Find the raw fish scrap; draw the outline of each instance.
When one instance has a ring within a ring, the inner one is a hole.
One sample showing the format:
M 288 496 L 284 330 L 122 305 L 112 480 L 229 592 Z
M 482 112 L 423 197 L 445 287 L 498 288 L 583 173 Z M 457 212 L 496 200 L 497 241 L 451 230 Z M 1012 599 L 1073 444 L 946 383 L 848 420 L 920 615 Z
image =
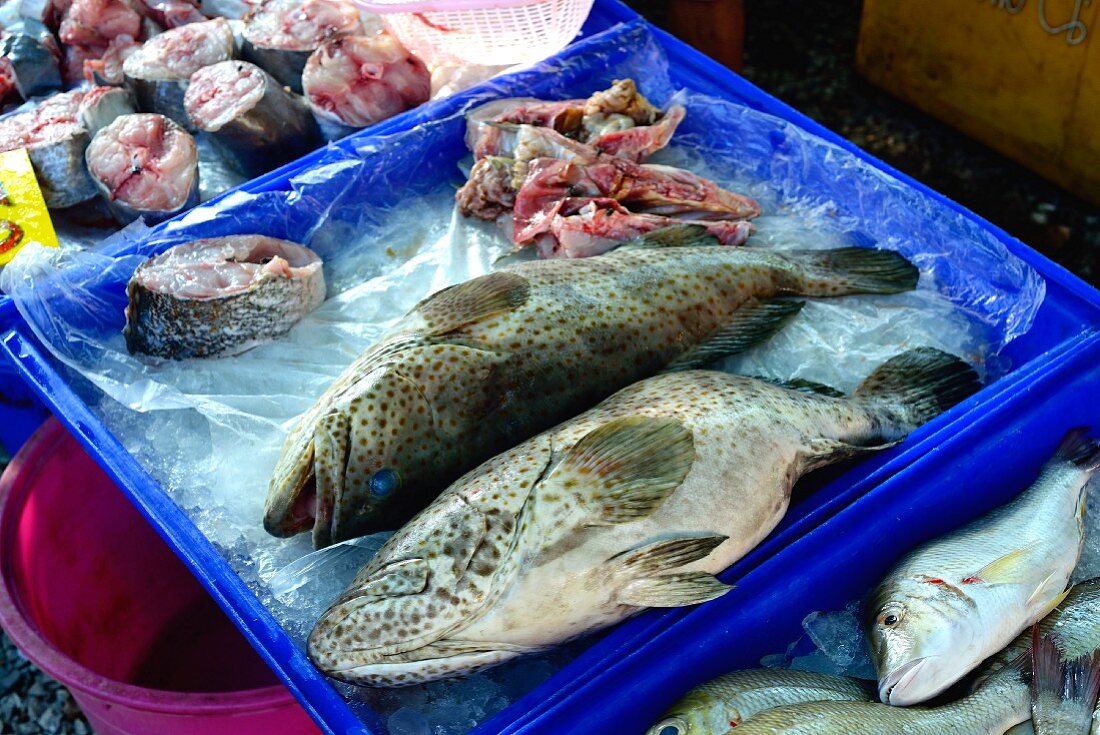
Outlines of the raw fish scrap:
M 129 351 L 173 359 L 204 357 L 241 351 L 257 343 L 278 338 L 290 330 L 304 315 L 317 308 L 325 299 L 325 285 L 321 260 L 313 251 L 294 243 L 260 235 L 246 235 L 195 241 L 175 247 L 141 265 L 128 284 L 125 335 Z
M 683 106 L 673 105 L 664 115 L 639 93 L 633 80 L 619 80 L 609 89 L 593 94 L 588 100 L 571 100 L 555 102 L 519 99 L 494 102 L 477 109 L 468 116 L 466 140 L 468 146 L 478 159 L 492 155 L 506 155 L 507 141 L 501 132 L 500 124 L 515 124 L 545 127 L 561 135 L 589 145 L 595 150 L 641 162 L 668 143 L 685 113 Z

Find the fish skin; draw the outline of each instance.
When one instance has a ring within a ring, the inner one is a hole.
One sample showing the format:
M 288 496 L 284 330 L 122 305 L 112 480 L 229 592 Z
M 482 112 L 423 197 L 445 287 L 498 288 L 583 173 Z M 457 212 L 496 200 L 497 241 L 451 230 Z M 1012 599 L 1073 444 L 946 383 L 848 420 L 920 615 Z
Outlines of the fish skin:
M 129 90 L 119 87 L 96 87 L 85 94 L 80 106 L 80 117 L 83 125 L 93 137 L 100 130 L 108 126 L 119 117 L 137 113 L 136 104 Z
M 33 19 L 24 19 L 0 31 L 0 54 L 10 62 L 14 77 L 15 87 L 24 100 L 61 90 L 63 85 L 56 42 L 46 25 Z
M 1097 463 L 1097 447 L 1071 431 L 1056 456 L 1045 464 L 1038 480 L 1014 500 L 961 529 L 933 541 L 908 554 L 886 576 L 869 598 L 867 633 L 880 684 L 880 698 L 891 705 L 917 704 L 939 694 L 1046 614 L 1064 590 L 1080 553 L 1083 535 L 1084 488 Z M 1083 458 L 1067 455 L 1075 451 L 1084 451 Z M 887 626 L 890 615 L 899 620 Z
M 325 300 L 325 283 L 320 259 L 298 244 L 258 235 L 243 235 L 190 242 L 167 251 L 139 266 L 127 286 L 128 302 L 124 333 L 129 351 L 170 359 L 201 358 L 240 351 L 255 343 L 274 339 L 286 333 L 306 314 L 318 307 Z M 243 292 L 206 298 L 188 298 L 160 289 L 151 289 L 143 281 L 143 274 L 158 263 L 179 253 L 180 248 L 196 249 L 205 248 L 224 250 L 224 254 L 241 261 L 258 248 L 281 253 L 303 251 L 313 258 L 314 267 L 301 277 L 291 278 L 279 273 L 265 271 Z
M 975 692 L 957 701 L 934 708 L 916 707 L 894 707 L 881 703 L 828 701 L 805 703 L 771 709 L 757 715 L 736 728 L 737 735 L 874 735 L 999 735 L 1029 718 L 1029 688 L 1019 664 L 1005 669 Z
M 776 669 L 750 669 L 730 673 L 697 686 L 669 708 L 645 735 L 723 735 L 759 713 L 775 707 L 807 702 L 830 701 L 874 701 L 874 687 L 867 682 L 857 679 L 796 670 Z
M 723 595 L 729 588 L 714 577 L 763 540 L 785 514 L 795 480 L 812 469 L 887 446 L 978 387 L 973 371 L 955 358 L 934 350 L 917 350 L 884 363 L 850 398 L 805 393 L 743 376 L 698 370 L 663 374 L 625 388 L 596 407 L 497 456 L 463 477 L 391 538 L 317 624 L 309 640 L 309 655 L 323 672 L 353 684 L 399 686 L 463 674 L 557 644 L 620 621 L 646 607 L 696 604 Z
M 272 476 L 263 524 L 274 535 L 287 536 L 313 528 L 316 547 L 403 523 L 464 472 L 511 445 L 593 405 L 620 388 L 659 371 L 674 358 L 711 335 L 745 305 L 787 294 L 830 296 L 869 291 L 893 294 L 914 287 L 918 272 L 900 256 L 883 251 L 852 250 L 781 253 L 769 250 L 715 247 L 689 233 L 687 241 L 707 243 L 700 247 L 624 247 L 602 256 L 576 261 L 551 260 L 516 264 L 436 294 L 423 301 L 351 365 L 292 428 Z M 812 266 L 845 257 L 841 252 L 883 271 L 867 281 L 857 274 L 831 276 L 844 268 Z M 396 470 L 402 487 L 381 497 L 368 490 L 372 476 L 384 468 Z M 317 477 L 315 457 L 341 457 L 334 474 Z M 320 500 L 315 513 L 306 512 L 313 491 Z M 406 401 L 398 405 L 384 397 L 391 392 Z M 368 423 L 376 433 L 371 435 L 356 427 Z M 669 229 L 650 237 L 668 237 Z
M 185 107 L 189 117 L 198 128 L 208 133 L 241 172 L 250 177 L 255 177 L 296 159 L 314 149 L 321 141 L 320 130 L 305 101 L 300 97 L 289 92 L 267 73 L 258 67 L 243 61 L 225 61 L 199 71 L 192 76 L 192 81 L 198 83 L 208 75 L 218 75 L 228 68 L 246 66 L 262 75 L 263 93 L 253 106 L 219 125 L 199 123 L 193 116 L 196 102 L 195 95 L 189 93 L 185 95 Z

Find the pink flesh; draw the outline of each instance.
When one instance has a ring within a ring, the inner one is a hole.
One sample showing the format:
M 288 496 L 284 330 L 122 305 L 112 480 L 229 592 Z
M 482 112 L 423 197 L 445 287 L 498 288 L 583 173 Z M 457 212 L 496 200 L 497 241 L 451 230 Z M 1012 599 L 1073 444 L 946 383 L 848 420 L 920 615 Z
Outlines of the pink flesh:
M 101 45 L 84 46 L 80 45 L 65 45 L 64 50 L 64 56 L 62 62 L 62 76 L 66 85 L 79 84 L 84 78 L 84 70 L 87 64 L 94 63 L 107 51 L 107 46 Z
M 134 275 L 138 283 L 149 290 L 173 295 L 180 298 L 207 299 L 228 296 L 245 291 L 261 276 L 296 279 L 310 276 L 321 267 L 321 260 L 313 251 L 293 243 L 257 234 L 196 241 L 175 247 L 143 264 Z
M 194 139 L 180 127 L 161 115 L 149 114 L 134 114 L 120 117 L 97 134 L 88 148 L 87 155 L 92 175 L 108 187 L 112 199 L 121 201 L 136 209 L 167 212 L 177 210 L 187 201 L 197 174 L 197 152 Z
M 685 221 L 656 215 L 632 213 L 614 200 L 602 199 L 567 199 L 546 216 L 542 217 L 520 236 L 519 244 L 536 244 L 540 258 L 578 258 L 595 256 L 608 251 L 623 242 L 666 227 L 685 223 Z M 716 237 L 721 245 L 734 246 L 743 244 L 755 228 L 748 221 L 740 220 L 700 223 L 709 235 Z
M 625 130 L 608 133 L 597 137 L 589 141 L 589 145 L 602 153 L 642 163 L 656 152 L 667 146 L 686 113 L 685 108 L 677 105 L 670 108 L 666 115 L 653 125 L 635 127 Z
M 354 33 L 361 30 L 359 12 L 353 4 L 344 0 L 268 0 L 247 17 L 244 36 L 258 47 L 297 51 L 312 51 L 329 38 L 339 34 Z
M 203 22 L 207 19 L 192 2 L 185 0 L 137 0 L 139 10 L 145 15 L 155 21 L 158 25 L 169 29 L 192 23 Z
M 126 34 L 113 39 L 100 58 L 85 60 L 83 69 L 84 79 L 90 83 L 95 83 L 93 74 L 97 73 L 101 80 L 108 83 L 120 85 L 124 82 L 123 67 L 124 60 L 138 50 L 143 45 Z
M 0 152 L 58 142 L 84 130 L 78 118 L 80 104 L 85 93 L 78 91 L 68 93 L 57 94 L 49 98 L 33 111 L 13 115 L 0 122 Z
M 83 97 L 78 108 L 79 114 L 83 115 L 84 112 L 98 103 L 101 98 L 108 94 L 117 90 L 117 88 L 108 86 L 97 86 L 86 92 Z
M 0 57 L 0 103 L 15 89 L 15 77 L 14 70 L 9 60 L 5 57 Z
M 348 36 L 328 41 L 314 52 L 307 62 L 303 76 L 304 91 L 315 111 L 324 116 L 352 127 L 363 127 L 385 119 L 427 101 L 430 96 L 431 85 L 430 74 L 425 65 L 388 33 L 373 37 Z
M 598 160 L 589 162 L 542 158 L 530 161 L 526 179 L 517 194 L 514 207 L 514 232 L 518 235 L 538 217 L 543 216 L 560 200 L 569 197 L 608 198 L 621 203 L 633 212 L 656 214 L 695 220 L 722 220 L 751 218 L 760 215 L 759 205 L 753 200 L 722 189 L 712 182 L 685 170 L 668 167 L 644 166 L 612 156 L 600 156 Z
M 236 117 L 255 106 L 262 97 L 265 89 L 265 74 L 261 69 L 247 62 L 225 61 L 200 70 L 192 76 L 184 100 L 186 110 L 195 126 L 203 130 L 216 131 Z
M 187 80 L 196 70 L 231 58 L 234 50 L 234 39 L 232 30 L 225 18 L 217 18 L 206 22 L 190 24 L 167 31 L 151 39 L 125 60 L 123 67 L 127 75 L 147 80 L 163 81 L 172 80 Z
M 141 16 L 123 0 L 73 0 L 65 15 L 60 27 L 59 36 L 63 43 L 89 46 L 104 45 L 112 39 L 123 34 L 136 38 L 141 33 Z

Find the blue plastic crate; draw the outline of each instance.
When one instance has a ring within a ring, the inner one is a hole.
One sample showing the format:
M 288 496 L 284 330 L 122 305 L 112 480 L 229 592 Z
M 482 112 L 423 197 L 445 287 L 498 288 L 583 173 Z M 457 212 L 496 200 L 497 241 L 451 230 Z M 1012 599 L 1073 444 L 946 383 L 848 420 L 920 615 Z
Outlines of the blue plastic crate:
M 474 732 L 480 733 L 558 733 L 641 733 L 690 688 L 734 669 L 759 667 L 762 657 L 779 653 L 803 635 L 802 620 L 813 611 L 841 611 L 852 601 L 862 600 L 900 557 L 917 546 L 973 521 L 1012 499 L 1032 482 L 1069 429 L 1084 425 L 1100 431 L 1100 338 L 1092 335 L 1053 363 L 1036 372 L 1016 390 L 1003 394 L 970 417 L 968 425 L 897 475 L 886 480 L 838 514 L 738 578 L 736 588 L 714 602 L 695 608 L 674 623 L 652 630 L 641 647 L 623 648 L 617 632 L 595 648 L 603 649 L 598 661 L 595 649 L 536 692 Z M 599 663 L 584 669 L 581 663 Z
M 909 183 L 928 206 L 947 206 L 993 234 L 1007 249 L 1032 266 L 1046 280 L 1047 296 L 1029 333 L 1011 343 L 1003 354 L 1015 366 L 1011 373 L 944 416 L 915 432 L 902 446 L 851 467 L 820 473 L 802 486 L 803 498 L 769 539 L 724 575 L 739 583 L 769 559 L 788 559 L 786 548 L 882 482 L 905 473 L 907 467 L 970 425 L 977 417 L 1089 342 L 1100 323 L 1100 297 L 1088 286 L 998 230 L 859 151 L 710 60 L 664 34 L 653 31 L 671 62 L 672 83 L 713 96 L 733 100 L 766 112 L 815 133 Z M 326 730 L 334 733 L 357 732 L 364 728 L 331 685 L 310 664 L 202 534 L 82 402 L 9 304 L 0 305 L 0 329 L 6 330 L 2 344 L 34 389 L 58 414 L 164 536 Z M 671 631 L 695 630 L 694 616 L 711 611 L 713 604 L 696 609 L 647 613 L 617 628 L 548 682 L 484 727 L 481 731 L 618 731 L 619 723 L 596 727 L 591 724 L 600 706 L 594 701 L 574 707 L 574 697 L 632 687 L 634 679 L 606 673 L 641 650 L 646 654 Z M 579 42 L 542 68 L 522 72 L 461 100 L 451 100 L 446 112 L 456 112 L 491 97 L 536 95 L 553 85 L 591 86 L 601 65 L 624 53 L 622 40 L 636 38 L 646 25 L 638 21 Z M 241 218 L 186 218 L 157 228 L 147 241 L 119 245 L 121 250 L 156 251 L 187 237 L 227 234 L 261 224 L 270 213 L 263 208 L 241 209 Z M 423 177 L 453 176 L 455 146 L 460 147 L 461 120 L 446 122 L 449 151 L 425 150 Z M 352 137 L 310 164 L 319 165 L 365 156 L 387 140 L 377 130 Z M 285 198 L 295 185 L 290 172 L 256 184 L 255 191 Z M 290 237 L 302 226 L 291 208 L 277 225 Z M 103 291 L 118 297 L 125 279 L 110 273 L 104 275 Z M 419 132 L 414 130 L 401 140 L 415 146 Z M 376 196 L 400 196 L 402 191 L 374 192 Z M 388 136 L 402 132 L 395 128 L 384 131 Z M 296 172 L 308 179 L 309 167 Z

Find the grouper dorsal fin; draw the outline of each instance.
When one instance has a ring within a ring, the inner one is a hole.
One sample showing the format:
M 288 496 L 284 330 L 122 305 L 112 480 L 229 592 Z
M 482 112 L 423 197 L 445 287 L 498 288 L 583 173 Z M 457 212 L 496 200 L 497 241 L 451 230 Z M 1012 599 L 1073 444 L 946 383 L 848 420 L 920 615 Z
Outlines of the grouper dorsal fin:
M 703 341 L 693 346 L 667 365 L 663 372 L 677 372 L 702 368 L 719 359 L 743 352 L 765 341 L 781 330 L 803 307 L 805 302 L 780 300 L 766 301 L 750 300 L 735 312 L 730 318 Z
M 693 435 L 680 421 L 670 418 L 642 416 L 633 416 L 611 420 L 590 432 L 574 445 L 546 479 L 546 487 L 552 492 L 559 489 L 563 493 L 577 495 L 579 489 L 592 511 L 588 525 L 610 525 L 638 520 L 649 515 L 684 481 L 695 459 Z
M 528 300 L 530 287 L 528 281 L 520 275 L 506 271 L 498 271 L 442 290 L 425 299 L 413 310 L 424 319 L 423 331 L 434 336 L 443 335 L 496 314 L 516 309 Z

